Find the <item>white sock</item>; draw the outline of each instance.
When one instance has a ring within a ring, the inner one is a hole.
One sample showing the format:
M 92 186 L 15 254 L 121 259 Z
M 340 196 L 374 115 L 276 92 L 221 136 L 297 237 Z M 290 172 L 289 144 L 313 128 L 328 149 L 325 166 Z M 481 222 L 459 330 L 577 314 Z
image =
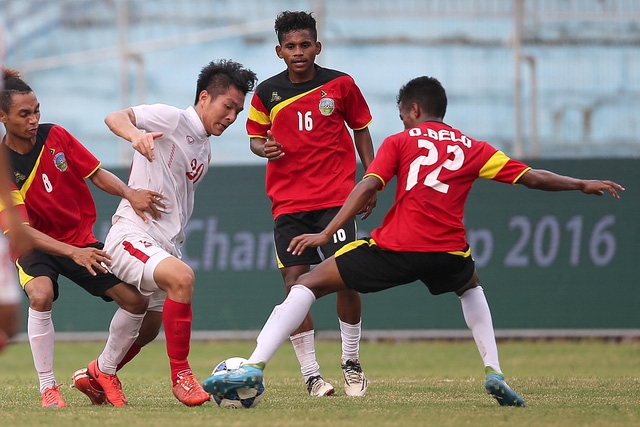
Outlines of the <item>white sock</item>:
M 500 367 L 497 348 L 492 321 L 491 313 L 481 285 L 466 291 L 460 298 L 464 317 L 467 324 L 471 331 L 482 359 L 485 367 L 489 367 L 498 372 L 502 372 Z
M 354 325 L 342 321 L 338 318 L 340 327 L 342 344 L 342 348 L 341 363 L 343 363 L 350 359 L 355 360 L 359 360 L 359 345 L 361 337 L 361 321 Z
M 304 378 L 305 383 L 310 377 L 320 375 L 320 368 L 315 355 L 315 348 L 314 341 L 315 333 L 314 329 L 309 331 L 305 331 L 290 337 L 295 352 L 301 368 L 301 372 Z
M 133 314 L 119 307 L 112 319 L 109 330 L 109 336 L 104 349 L 98 359 L 98 366 L 101 371 L 107 374 L 115 374 L 117 366 L 124 357 L 127 352 L 138 336 L 139 329 L 146 313 L 138 314 Z
M 249 365 L 262 362 L 267 363 L 273 356 L 277 350 L 290 335 L 302 322 L 316 298 L 312 291 L 301 285 L 294 285 L 291 289 L 286 299 L 279 305 L 274 308 L 270 316 L 263 327 L 257 339 L 257 344 L 253 353 L 248 360 Z
M 49 388 L 56 384 L 53 368 L 54 351 L 55 333 L 50 310 L 41 312 L 28 308 L 28 317 L 27 332 L 35 368 L 37 372 L 39 380 L 40 393 L 44 393 L 45 389 Z

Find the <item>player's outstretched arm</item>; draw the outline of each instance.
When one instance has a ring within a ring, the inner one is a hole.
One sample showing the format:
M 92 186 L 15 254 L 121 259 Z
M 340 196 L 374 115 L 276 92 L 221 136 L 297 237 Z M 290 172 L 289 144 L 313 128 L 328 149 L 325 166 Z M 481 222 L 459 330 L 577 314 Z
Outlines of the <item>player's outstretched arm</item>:
M 618 191 L 624 191 L 624 187 L 610 180 L 585 180 L 557 174 L 546 170 L 536 169 L 530 169 L 521 176 L 517 183 L 524 185 L 529 188 L 547 191 L 560 191 L 579 190 L 586 194 L 592 194 L 602 196 L 606 191 L 616 198 L 620 198 Z
M 287 250 L 295 255 L 299 255 L 308 247 L 316 247 L 325 244 L 330 240 L 332 235 L 359 212 L 370 201 L 372 196 L 380 189 L 383 184 L 376 176 L 367 176 L 354 187 L 344 204 L 333 219 L 322 232 L 315 234 L 304 234 L 293 238 Z

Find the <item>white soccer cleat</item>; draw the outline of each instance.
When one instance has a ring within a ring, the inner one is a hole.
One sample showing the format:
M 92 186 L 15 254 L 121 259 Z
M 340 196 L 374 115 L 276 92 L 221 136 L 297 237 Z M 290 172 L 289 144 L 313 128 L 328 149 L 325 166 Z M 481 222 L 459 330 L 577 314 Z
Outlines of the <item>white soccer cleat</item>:
M 309 378 L 306 383 L 308 392 L 310 396 L 315 397 L 321 397 L 328 396 L 332 395 L 335 391 L 334 387 L 330 384 L 325 381 L 320 375 Z
M 358 360 L 348 359 L 342 366 L 344 378 L 344 383 L 345 393 L 349 396 L 360 397 L 364 396 L 368 387 L 368 381 L 365 376 Z

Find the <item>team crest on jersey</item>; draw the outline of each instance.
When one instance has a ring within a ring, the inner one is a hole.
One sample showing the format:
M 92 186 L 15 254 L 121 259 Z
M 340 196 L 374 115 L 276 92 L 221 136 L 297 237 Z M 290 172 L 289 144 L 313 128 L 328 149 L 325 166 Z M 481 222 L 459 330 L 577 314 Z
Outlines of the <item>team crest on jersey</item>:
M 67 170 L 67 166 L 68 166 L 65 155 L 63 152 L 58 152 L 54 157 L 54 163 L 56 167 L 57 168 L 61 171 L 63 172 Z
M 319 106 L 319 110 L 323 116 L 330 116 L 333 112 L 335 108 L 335 101 L 331 98 L 322 98 L 320 101 Z
M 273 102 L 278 102 L 282 100 L 282 97 L 277 94 L 279 93 L 275 92 L 272 92 L 271 99 L 270 101 Z
M 17 171 L 15 171 L 14 174 L 14 178 L 16 185 L 21 186 L 21 183 L 26 180 L 27 177 L 23 174 Z
M 189 145 L 193 145 L 195 141 L 193 137 L 189 135 L 187 135 L 186 138 L 186 140 Z

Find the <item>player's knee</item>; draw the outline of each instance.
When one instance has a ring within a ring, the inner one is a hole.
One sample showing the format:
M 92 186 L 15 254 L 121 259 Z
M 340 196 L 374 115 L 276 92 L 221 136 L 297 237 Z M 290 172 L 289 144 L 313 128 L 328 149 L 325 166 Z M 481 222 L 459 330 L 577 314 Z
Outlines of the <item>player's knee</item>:
M 171 278 L 169 282 L 169 285 L 174 291 L 182 293 L 192 293 L 194 285 L 195 279 L 195 275 L 192 269 L 187 267 L 173 273 Z
M 41 288 L 33 288 L 28 291 L 28 296 L 31 308 L 37 311 L 50 311 L 52 308 L 54 297 L 53 289 L 49 290 Z
M 337 292 L 337 298 L 342 301 L 346 303 L 358 303 L 362 300 L 361 299 L 360 293 L 351 289 L 341 291 Z
M 128 310 L 132 313 L 139 314 L 145 313 L 147 309 L 149 300 L 148 297 L 143 296 L 142 294 L 138 293 L 138 295 L 130 301 L 130 309 Z
M 146 312 L 148 306 L 149 298 L 143 295 L 134 287 L 125 283 L 121 283 L 106 291 L 105 294 L 111 298 L 123 309 L 131 313 L 138 314 L 142 314 Z

